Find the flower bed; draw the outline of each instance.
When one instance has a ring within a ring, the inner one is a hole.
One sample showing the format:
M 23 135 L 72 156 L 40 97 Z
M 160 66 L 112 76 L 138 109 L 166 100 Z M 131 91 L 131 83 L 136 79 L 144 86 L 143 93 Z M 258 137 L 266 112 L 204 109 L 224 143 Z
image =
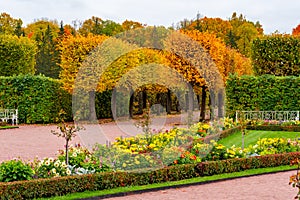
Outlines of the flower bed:
M 273 155 L 259 156 L 247 158 L 239 158 L 217 161 L 204 162 L 196 164 L 178 165 L 166 167 L 155 171 L 137 173 L 117 172 L 107 172 L 85 175 L 70 176 L 47 179 L 40 179 L 25 181 L 20 181 L 5 183 L 0 183 L 0 195 L 2 199 L 30 199 L 44 197 L 49 197 L 57 195 L 64 195 L 69 193 L 98 190 L 109 189 L 119 187 L 150 184 L 170 181 L 174 181 L 203 176 L 208 176 L 216 174 L 236 172 L 250 169 L 279 166 L 284 165 L 289 165 L 290 161 L 300 156 L 300 152 L 292 152 L 294 153 L 277 154 Z
M 113 188 L 122 186 L 139 185 L 169 181 L 245 170 L 255 168 L 288 165 L 290 161 L 299 156 L 300 144 L 299 139 L 265 138 L 261 139 L 257 143 L 244 149 L 233 146 L 228 148 L 214 141 L 215 138 L 223 138 L 242 129 L 229 119 L 225 119 L 225 130 L 220 132 L 220 127 L 216 125 L 212 126 L 208 124 L 198 123 L 188 129 L 178 128 L 126 138 L 117 138 L 111 146 L 97 145 L 92 152 L 78 145 L 69 149 L 69 167 L 65 162 L 65 152 L 60 150 L 57 158 L 47 158 L 29 163 L 16 160 L 0 163 L 0 181 L 9 183 L 0 183 L 0 196 L 7 198 L 30 198 L 45 197 L 89 190 L 97 190 Z M 23 182 L 17 180 L 28 180 Z

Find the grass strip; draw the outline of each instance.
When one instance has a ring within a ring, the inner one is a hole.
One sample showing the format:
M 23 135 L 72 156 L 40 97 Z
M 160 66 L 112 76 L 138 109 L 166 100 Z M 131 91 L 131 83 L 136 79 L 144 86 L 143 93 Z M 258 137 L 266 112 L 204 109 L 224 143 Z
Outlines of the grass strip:
M 18 126 L 0 126 L 0 130 L 10 129 L 19 128 Z
M 247 132 L 244 139 L 245 143 L 245 147 L 256 144 L 256 143 L 259 139 L 266 138 L 292 138 L 290 139 L 298 138 L 299 135 L 300 137 L 300 133 L 298 132 L 275 131 L 270 131 L 252 130 L 247 130 Z M 229 148 L 233 145 L 238 146 L 242 146 L 242 135 L 240 131 L 218 141 L 218 143 L 222 144 L 227 147 Z
M 94 199 L 106 198 L 104 197 L 110 197 L 123 196 L 129 194 L 146 192 L 151 191 L 159 190 L 177 187 L 186 187 L 192 185 L 196 185 L 203 184 L 231 179 L 238 178 L 246 177 L 264 174 L 280 172 L 284 171 L 295 170 L 297 166 L 279 166 L 279 167 L 255 169 L 247 170 L 240 172 L 229 173 L 204 177 L 200 177 L 178 181 L 169 182 L 138 186 L 121 187 L 107 190 L 95 191 L 89 191 L 78 193 L 69 194 L 64 196 L 60 196 L 48 198 L 41 198 L 40 200 L 44 199 L 55 200 L 68 200 L 98 197 Z

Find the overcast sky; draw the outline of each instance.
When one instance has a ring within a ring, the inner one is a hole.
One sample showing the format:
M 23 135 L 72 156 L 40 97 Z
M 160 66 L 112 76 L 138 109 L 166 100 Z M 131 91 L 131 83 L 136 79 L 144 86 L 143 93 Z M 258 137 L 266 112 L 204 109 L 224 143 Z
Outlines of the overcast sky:
M 300 0 L 46 0 L 0 0 L 0 12 L 7 12 L 14 18 L 21 18 L 24 24 L 32 23 L 36 19 L 47 18 L 52 20 L 55 19 L 59 21 L 63 20 L 65 24 L 70 24 L 74 20 L 79 20 L 83 21 L 92 17 L 96 16 L 105 20 L 109 19 L 120 23 L 127 19 L 141 22 L 148 25 L 163 25 L 167 27 L 171 26 L 184 19 L 195 19 L 198 12 L 203 16 L 212 17 L 219 17 L 227 20 L 231 16 L 233 12 L 242 13 L 249 20 L 254 22 L 259 21 L 263 26 L 266 34 L 271 33 L 277 30 L 281 33 L 291 33 L 292 29 L 296 27 L 300 22 Z

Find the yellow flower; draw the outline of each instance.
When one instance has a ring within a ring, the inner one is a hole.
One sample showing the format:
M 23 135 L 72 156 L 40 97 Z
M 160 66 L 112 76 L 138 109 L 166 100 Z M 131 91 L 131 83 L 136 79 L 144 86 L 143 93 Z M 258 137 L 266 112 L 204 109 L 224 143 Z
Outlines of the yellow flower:
M 135 159 L 135 164 L 138 165 L 140 164 L 140 161 L 136 160 Z
M 128 165 L 125 163 L 123 163 L 122 166 L 124 168 Z

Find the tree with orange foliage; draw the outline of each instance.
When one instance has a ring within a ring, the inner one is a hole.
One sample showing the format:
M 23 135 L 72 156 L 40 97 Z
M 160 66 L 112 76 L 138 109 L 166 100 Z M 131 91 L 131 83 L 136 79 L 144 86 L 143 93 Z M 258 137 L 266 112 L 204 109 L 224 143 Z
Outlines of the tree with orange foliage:
M 216 65 L 222 75 L 224 81 L 226 81 L 227 76 L 231 73 L 236 73 L 240 75 L 248 74 L 252 74 L 252 68 L 250 60 L 239 53 L 237 51 L 227 47 L 226 46 L 223 40 L 219 38 L 214 34 L 206 32 L 200 32 L 196 30 L 192 30 L 190 31 L 183 31 L 183 33 L 190 37 L 194 40 L 200 43 L 203 48 L 206 49 L 212 58 Z
M 296 36 L 300 36 L 300 24 L 295 28 L 293 29 L 292 34 L 292 35 Z

